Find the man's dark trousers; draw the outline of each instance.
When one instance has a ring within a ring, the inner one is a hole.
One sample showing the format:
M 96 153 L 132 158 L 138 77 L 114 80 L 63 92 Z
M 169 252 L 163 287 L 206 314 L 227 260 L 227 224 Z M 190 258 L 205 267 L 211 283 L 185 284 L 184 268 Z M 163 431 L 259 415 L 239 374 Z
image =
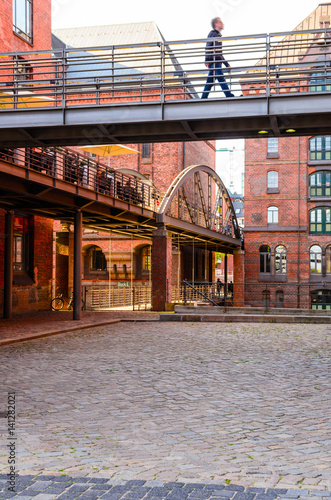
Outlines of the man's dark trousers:
M 217 79 L 221 87 L 224 92 L 226 97 L 231 97 L 234 95 L 230 91 L 228 86 L 223 75 L 222 66 L 222 62 L 216 62 L 214 63 L 210 63 L 209 67 L 209 71 L 205 87 L 202 94 L 201 99 L 207 99 L 209 94 L 214 84 L 216 78 Z

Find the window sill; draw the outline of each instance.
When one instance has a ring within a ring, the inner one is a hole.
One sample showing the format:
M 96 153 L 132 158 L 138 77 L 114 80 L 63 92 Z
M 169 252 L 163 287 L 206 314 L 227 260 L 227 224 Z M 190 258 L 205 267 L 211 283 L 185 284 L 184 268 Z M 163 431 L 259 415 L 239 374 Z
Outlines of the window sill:
M 267 194 L 272 194 L 272 193 L 276 194 L 280 192 L 278 188 L 267 188 Z
M 281 283 L 283 282 L 287 282 L 287 276 L 286 274 L 282 275 L 276 275 L 272 276 L 271 274 L 260 274 L 259 277 L 259 282 L 277 282 Z
M 13 34 L 18 37 L 18 38 L 26 43 L 32 47 L 33 47 L 33 40 L 29 41 L 28 39 L 23 36 L 19 35 L 18 33 L 13 30 Z
M 267 153 L 267 154 L 266 158 L 269 159 L 278 159 L 280 157 L 279 154 L 280 153 Z
M 315 166 L 319 166 L 319 165 L 323 166 L 327 166 L 327 165 L 331 166 L 331 160 L 308 160 L 308 166 L 312 166 L 311 167 Z

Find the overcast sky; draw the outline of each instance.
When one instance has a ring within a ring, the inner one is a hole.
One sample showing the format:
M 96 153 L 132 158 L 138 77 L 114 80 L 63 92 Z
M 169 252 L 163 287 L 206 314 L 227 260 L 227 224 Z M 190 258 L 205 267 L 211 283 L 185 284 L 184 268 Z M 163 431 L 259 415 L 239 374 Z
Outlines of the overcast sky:
M 200 38 L 206 37 L 210 28 L 210 18 L 217 16 L 222 17 L 225 27 L 222 35 L 226 36 L 291 30 L 318 6 L 318 2 L 314 0 L 193 0 L 139 0 L 80 0 L 52 0 L 53 22 L 53 28 L 61 28 L 137 22 L 146 21 L 155 21 L 164 36 L 168 41 L 173 40 Z

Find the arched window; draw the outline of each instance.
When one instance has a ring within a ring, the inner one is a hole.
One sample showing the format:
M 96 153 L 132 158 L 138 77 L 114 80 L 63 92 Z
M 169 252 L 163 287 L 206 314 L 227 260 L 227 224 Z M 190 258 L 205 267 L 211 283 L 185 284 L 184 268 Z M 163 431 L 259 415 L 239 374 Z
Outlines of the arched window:
M 285 275 L 287 272 L 287 254 L 285 246 L 281 245 L 278 245 L 275 250 L 275 275 L 280 274 Z
M 331 196 L 331 171 L 320 171 L 312 174 L 309 177 L 310 197 L 318 196 Z
M 309 157 L 311 161 L 326 160 L 331 160 L 331 136 L 321 136 L 317 137 L 314 137 L 309 140 L 309 147 L 310 155 Z
M 260 248 L 259 253 L 260 263 L 259 272 L 265 274 L 270 274 L 271 272 L 271 250 L 269 246 L 267 245 L 262 245 Z
M 309 230 L 310 234 L 320 233 L 321 234 L 331 234 L 331 207 L 318 207 L 313 209 L 309 213 Z
M 270 206 L 272 207 L 268 207 L 267 216 L 267 220 L 268 224 L 278 224 L 278 207 L 274 206 Z
M 93 271 L 106 271 L 107 269 L 107 265 L 105 256 L 100 248 L 95 247 L 91 249 L 90 256 L 91 256 L 90 263 L 90 270 Z
M 276 171 L 269 171 L 267 175 L 267 188 L 278 188 L 278 172 Z
M 313 245 L 310 249 L 310 273 L 313 274 L 321 274 L 322 272 L 322 251 L 320 246 L 318 245 Z

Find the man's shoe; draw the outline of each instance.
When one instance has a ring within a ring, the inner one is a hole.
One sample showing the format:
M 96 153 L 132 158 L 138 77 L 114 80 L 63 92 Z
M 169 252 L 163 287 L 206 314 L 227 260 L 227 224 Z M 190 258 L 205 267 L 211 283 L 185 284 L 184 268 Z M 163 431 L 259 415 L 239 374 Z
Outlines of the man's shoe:
M 226 96 L 229 97 L 235 97 L 234 94 L 230 93 Z

